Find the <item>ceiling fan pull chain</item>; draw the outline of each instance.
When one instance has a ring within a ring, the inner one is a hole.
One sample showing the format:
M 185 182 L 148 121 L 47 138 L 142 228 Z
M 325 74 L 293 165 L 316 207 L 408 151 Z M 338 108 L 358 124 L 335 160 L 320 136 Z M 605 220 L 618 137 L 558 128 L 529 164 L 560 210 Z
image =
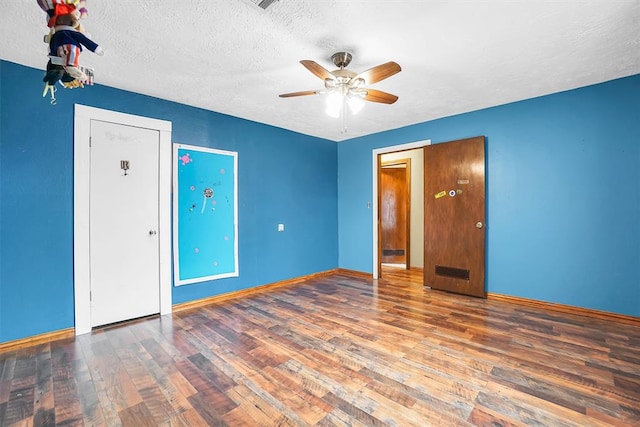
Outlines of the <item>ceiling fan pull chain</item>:
M 342 134 L 346 134 L 348 130 L 347 127 L 347 113 L 348 115 L 347 106 L 347 97 L 343 94 L 342 98 L 341 119 L 342 120 L 341 131 Z

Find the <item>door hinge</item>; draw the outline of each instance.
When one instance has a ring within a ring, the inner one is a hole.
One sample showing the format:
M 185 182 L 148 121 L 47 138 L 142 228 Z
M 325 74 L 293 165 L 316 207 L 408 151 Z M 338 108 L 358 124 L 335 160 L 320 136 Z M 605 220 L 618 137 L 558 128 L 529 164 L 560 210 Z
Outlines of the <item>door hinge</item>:
M 89 141 L 89 146 L 91 149 L 92 144 L 92 140 L 90 136 Z
M 90 290 L 90 301 L 92 301 L 92 293 Z

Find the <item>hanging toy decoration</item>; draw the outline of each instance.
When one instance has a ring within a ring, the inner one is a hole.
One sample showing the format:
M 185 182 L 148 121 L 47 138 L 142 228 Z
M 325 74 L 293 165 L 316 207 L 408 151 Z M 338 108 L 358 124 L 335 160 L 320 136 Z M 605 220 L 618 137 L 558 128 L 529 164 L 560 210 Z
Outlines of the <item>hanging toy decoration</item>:
M 47 13 L 47 25 L 50 29 L 49 33 L 44 37 L 44 42 L 49 44 L 49 59 L 43 81 L 45 85 L 43 97 L 50 93 L 51 104 L 55 104 L 56 83 L 60 83 L 65 89 L 83 88 L 85 84 L 92 85 L 94 77 L 94 69 L 82 66 L 79 62 L 80 55 L 84 47 L 100 56 L 104 55 L 104 51 L 86 32 L 84 26 L 80 24 L 79 20 L 88 16 L 85 0 L 36 0 L 41 9 Z
M 88 77 L 79 67 L 79 58 L 84 46 L 91 51 L 99 55 L 103 55 L 104 53 L 101 47 L 75 28 L 78 19 L 72 14 L 56 16 L 56 22 L 55 31 L 50 40 L 50 55 L 52 63 L 56 63 L 63 66 L 64 70 L 72 77 L 82 82 L 88 81 Z
M 78 4 L 78 11 L 81 19 L 86 19 L 88 16 L 88 11 L 86 7 L 86 0 L 80 0 Z
M 75 13 L 79 0 L 36 0 L 41 9 L 47 13 L 48 19 L 47 23 L 48 27 L 55 27 L 55 20 L 56 16 L 60 15 L 69 14 Z

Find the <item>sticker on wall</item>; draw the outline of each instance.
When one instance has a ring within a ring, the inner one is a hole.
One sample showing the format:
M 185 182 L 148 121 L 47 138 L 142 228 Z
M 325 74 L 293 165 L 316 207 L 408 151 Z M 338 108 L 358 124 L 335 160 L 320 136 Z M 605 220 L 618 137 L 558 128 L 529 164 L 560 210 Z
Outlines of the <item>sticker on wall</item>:
M 209 188 L 205 188 L 205 189 L 203 192 L 203 197 L 204 195 L 202 208 L 201 210 L 201 214 L 203 214 L 205 210 L 207 198 L 208 199 L 212 197 L 213 197 L 214 193 L 213 189 Z
M 452 197 L 456 196 L 456 194 L 457 194 L 455 190 L 450 190 L 449 192 L 449 196 Z
M 121 169 L 124 170 L 124 176 L 128 176 L 127 172 L 130 168 L 130 161 L 126 160 L 121 160 Z
M 446 191 L 442 191 L 434 195 L 435 199 L 438 199 L 443 197 L 446 196 L 447 192 Z
M 174 144 L 174 233 L 174 282 L 176 286 L 230 277 L 239 276 L 237 213 L 237 153 L 209 148 L 179 144 Z M 197 207 L 201 208 L 197 214 Z
M 179 158 L 182 163 L 183 167 L 184 166 L 192 162 L 193 160 L 190 156 L 190 155 L 188 152 L 180 157 Z

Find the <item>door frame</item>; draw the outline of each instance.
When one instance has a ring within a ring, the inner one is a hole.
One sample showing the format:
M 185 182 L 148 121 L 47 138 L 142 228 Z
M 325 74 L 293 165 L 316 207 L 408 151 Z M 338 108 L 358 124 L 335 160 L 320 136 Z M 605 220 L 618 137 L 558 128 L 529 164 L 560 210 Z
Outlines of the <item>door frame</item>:
M 381 169 L 392 168 L 398 165 L 405 165 L 397 168 L 400 169 L 405 169 L 405 183 L 407 191 L 405 195 L 405 216 L 406 220 L 405 229 L 405 259 L 406 269 L 410 270 L 411 226 L 411 158 L 403 158 L 382 162 L 382 155 L 378 155 L 380 159 L 378 173 L 380 178 Z M 382 195 L 380 185 L 381 180 L 379 180 L 378 203 L 378 217 L 380 217 L 382 206 Z M 382 237 L 379 240 L 379 254 L 382 249 Z M 378 267 L 379 274 L 381 274 L 381 270 L 382 260 L 380 260 Z M 378 231 L 380 236 L 382 225 L 380 221 Z
M 372 150 L 372 198 L 373 202 L 372 211 L 372 238 L 373 279 L 379 279 L 379 238 L 378 233 L 379 225 L 378 188 L 379 176 L 378 172 L 379 156 L 382 154 L 414 149 L 421 148 L 431 144 L 431 139 L 397 145 L 379 148 Z
M 90 227 L 90 152 L 89 141 L 91 133 L 91 119 L 129 126 L 140 127 L 159 131 L 159 222 L 158 226 L 160 283 L 160 315 L 170 314 L 172 310 L 171 247 L 171 201 L 172 157 L 171 142 L 172 122 L 95 108 L 75 103 L 74 110 L 74 290 L 75 336 L 91 332 L 90 269 Z

